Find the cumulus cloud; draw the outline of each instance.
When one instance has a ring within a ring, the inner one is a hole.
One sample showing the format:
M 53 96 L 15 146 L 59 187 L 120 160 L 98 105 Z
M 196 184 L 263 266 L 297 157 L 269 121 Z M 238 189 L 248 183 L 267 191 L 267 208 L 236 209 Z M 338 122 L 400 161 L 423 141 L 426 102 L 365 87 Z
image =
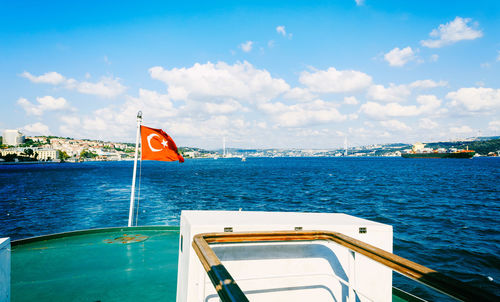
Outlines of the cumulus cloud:
M 402 117 L 415 116 L 419 114 L 419 110 L 418 110 L 417 106 L 413 105 L 407 106 L 403 106 L 397 103 L 389 103 L 384 105 L 374 102 L 367 102 L 361 106 L 360 111 L 367 115 L 370 118 L 382 120 L 393 117 Z
M 375 102 L 367 102 L 361 106 L 360 111 L 369 117 L 374 119 L 383 120 L 387 120 L 388 118 L 401 117 L 406 117 L 417 116 L 422 114 L 431 113 L 438 113 L 438 110 L 441 104 L 441 100 L 439 100 L 436 96 L 432 95 L 421 95 L 417 97 L 417 102 L 419 106 L 414 105 L 404 106 L 397 103 L 380 104 Z
M 385 102 L 401 102 L 406 100 L 411 94 L 413 89 L 429 89 L 438 87 L 442 87 L 448 85 L 448 82 L 444 81 L 438 81 L 438 82 L 428 79 L 424 80 L 418 80 L 411 83 L 410 84 L 396 85 L 394 83 L 390 83 L 388 87 L 381 85 L 371 85 L 367 92 L 367 97 L 372 100 L 380 101 Z
M 312 100 L 316 98 L 316 95 L 312 94 L 308 89 L 298 87 L 294 87 L 284 94 L 284 98 L 288 99 L 292 99 L 300 101 L 308 101 Z
M 62 126 L 60 127 L 60 131 L 65 134 L 79 135 L 81 137 L 95 137 L 95 133 L 98 132 L 104 137 L 111 139 L 123 140 L 131 137 L 130 133 L 135 133 L 134 129 L 136 122 L 136 116 L 138 111 L 142 111 L 146 123 L 156 125 L 164 120 L 168 120 L 178 115 L 178 109 L 176 109 L 168 95 L 162 94 L 155 91 L 143 89 L 140 89 L 137 97 L 128 96 L 125 102 L 119 105 L 113 105 L 101 108 L 92 112 L 92 114 L 78 117 L 74 116 L 61 117 Z
M 387 88 L 382 85 L 373 85 L 369 88 L 367 93 L 367 97 L 373 100 L 387 102 L 400 102 L 405 100 L 411 94 L 411 90 L 405 85 L 396 85 L 392 83 Z
M 30 135 L 50 135 L 50 131 L 47 125 L 43 124 L 44 123 L 37 122 L 37 123 L 25 125 L 26 126 L 22 127 L 22 131 Z
M 164 82 L 168 87 L 168 91 L 182 89 L 184 98 L 196 101 L 202 101 L 221 102 L 227 99 L 233 99 L 238 101 L 257 102 L 264 102 L 272 99 L 288 91 L 290 87 L 284 80 L 272 77 L 268 71 L 263 69 L 257 69 L 249 63 L 245 61 L 244 63 L 239 62 L 232 65 L 222 62 L 215 64 L 209 62 L 205 64 L 201 64 L 197 63 L 191 67 L 187 68 L 174 68 L 169 70 L 158 66 L 149 69 L 152 78 Z
M 400 121 L 392 119 L 393 120 L 381 121 L 380 123 L 382 127 L 395 131 L 408 131 L 412 129 L 404 123 Z
M 423 129 L 429 130 L 434 129 L 438 127 L 438 123 L 428 118 L 423 118 L 419 120 L 419 122 L 418 126 Z
M 345 104 L 352 105 L 356 105 L 360 102 L 355 98 L 357 97 L 351 96 L 347 97 L 344 97 L 344 101 L 342 102 Z
M 450 127 L 450 132 L 454 134 L 465 134 L 472 133 L 473 131 L 471 127 L 464 125 L 457 127 Z
M 38 104 L 34 104 L 27 100 L 28 99 L 22 98 L 18 99 L 17 103 L 23 108 L 28 115 L 35 115 L 40 116 L 46 111 L 53 111 L 57 110 L 68 109 L 69 107 L 67 102 L 65 98 L 59 97 L 60 98 L 55 98 L 51 96 L 45 96 L 43 97 L 37 97 L 36 99 Z
M 244 110 L 243 106 L 239 103 L 233 100 L 226 100 L 225 102 L 221 103 L 215 103 L 207 102 L 202 104 L 199 108 L 205 112 L 209 114 L 228 114 L 236 112 L 239 112 Z
M 360 71 L 350 70 L 337 70 L 333 67 L 331 67 L 326 70 L 320 70 L 312 72 L 305 71 L 301 73 L 299 80 L 302 84 L 307 86 L 312 92 L 327 93 L 331 93 L 350 92 L 362 90 L 370 85 L 372 81 L 372 77 Z
M 461 88 L 457 91 L 449 92 L 446 96 L 446 98 L 451 100 L 450 105 L 453 107 L 460 107 L 465 109 L 469 111 L 476 112 L 484 111 L 494 109 L 500 107 L 500 89 L 496 89 L 479 87 L 480 88 Z
M 339 122 L 344 121 L 348 118 L 339 112 L 335 107 L 335 105 L 321 100 L 315 100 L 315 101 L 293 105 L 286 105 L 281 102 L 260 104 L 258 109 L 270 115 L 273 120 L 281 127 L 299 127 L 308 125 L 329 123 L 330 122 Z
M 442 87 L 448 85 L 448 82 L 446 81 L 442 81 L 436 82 L 432 80 L 428 79 L 424 80 L 419 80 L 412 82 L 409 86 L 412 88 L 431 88 Z
M 60 117 L 61 122 L 68 125 L 76 126 L 80 125 L 80 118 L 77 116 L 67 116 L 65 115 Z
M 407 63 L 415 58 L 414 51 L 410 48 L 412 47 L 408 47 L 401 49 L 397 47 L 396 47 L 384 55 L 384 59 L 388 62 L 390 66 L 402 67 L 403 66 Z
M 438 110 L 441 105 L 442 101 L 439 99 L 434 95 L 419 95 L 416 100 L 419 105 L 419 114 L 428 113 L 439 113 Z
M 245 52 L 250 52 L 252 49 L 253 41 L 247 41 L 243 43 L 238 46 Z
M 39 76 L 35 76 L 30 73 L 26 71 L 21 74 L 21 76 L 30 80 L 31 82 L 36 83 L 43 83 L 55 85 L 60 84 L 66 81 L 65 77 L 60 74 L 56 72 L 48 72 L 44 74 Z
M 449 22 L 445 24 L 441 24 L 438 28 L 431 31 L 430 36 L 435 39 L 430 39 L 421 41 L 421 44 L 426 47 L 433 48 L 438 48 L 458 42 L 464 40 L 473 40 L 479 38 L 483 36 L 482 30 L 477 29 L 478 25 L 477 23 L 471 23 L 472 20 L 469 18 L 462 18 L 457 16 L 454 20 Z
M 57 85 L 67 89 L 74 90 L 84 94 L 88 94 L 108 98 L 116 97 L 126 91 L 126 87 L 121 84 L 119 78 L 107 77 L 102 77 L 100 81 L 94 83 L 85 81 L 81 82 L 71 78 L 67 78 L 56 72 L 49 72 L 39 76 L 35 76 L 28 72 L 24 72 L 20 75 L 34 83 L 43 83 Z
M 94 95 L 107 98 L 112 98 L 117 96 L 123 93 L 127 88 L 120 83 L 120 79 L 116 78 L 108 77 L 102 77 L 100 81 L 95 83 L 87 82 L 78 82 L 68 81 L 68 88 L 75 88 L 79 93 Z

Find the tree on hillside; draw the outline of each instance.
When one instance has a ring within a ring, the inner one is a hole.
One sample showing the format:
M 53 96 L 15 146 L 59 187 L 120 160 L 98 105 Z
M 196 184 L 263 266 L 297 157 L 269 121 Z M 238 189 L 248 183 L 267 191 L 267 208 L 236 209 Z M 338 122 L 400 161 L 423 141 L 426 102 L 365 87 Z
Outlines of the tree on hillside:
M 60 161 L 64 161 L 68 159 L 69 158 L 71 157 L 64 151 L 58 150 L 58 154 L 60 159 L 62 160 Z
M 84 150 L 80 153 L 80 157 L 83 158 L 94 158 L 98 156 L 99 155 L 88 150 Z
M 23 153 L 29 157 L 32 157 L 34 153 L 33 149 L 29 148 L 27 149 L 25 149 Z

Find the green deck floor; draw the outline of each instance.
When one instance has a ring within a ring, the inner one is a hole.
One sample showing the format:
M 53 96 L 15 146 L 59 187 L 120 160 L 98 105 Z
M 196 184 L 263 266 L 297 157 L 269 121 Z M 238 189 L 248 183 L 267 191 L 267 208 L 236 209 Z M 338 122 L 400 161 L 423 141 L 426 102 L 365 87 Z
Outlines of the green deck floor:
M 13 242 L 11 257 L 11 301 L 133 301 L 175 301 L 177 272 L 177 260 L 179 233 L 178 227 L 142 227 L 137 228 L 119 228 L 85 231 L 38 238 L 30 241 Z
M 116 228 L 81 231 L 47 236 L 12 242 L 11 265 L 11 302 L 32 301 L 88 301 L 93 302 L 124 301 L 176 301 L 176 291 L 179 235 L 179 227 L 150 227 Z M 393 292 L 393 301 L 420 301 L 396 289 Z

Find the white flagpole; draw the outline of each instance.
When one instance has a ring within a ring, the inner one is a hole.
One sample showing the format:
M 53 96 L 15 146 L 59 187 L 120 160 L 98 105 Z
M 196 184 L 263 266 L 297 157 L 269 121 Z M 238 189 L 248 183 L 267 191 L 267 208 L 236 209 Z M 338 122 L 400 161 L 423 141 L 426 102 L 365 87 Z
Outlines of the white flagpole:
M 142 113 L 140 110 L 137 115 L 137 123 L 136 144 L 135 153 L 134 164 L 133 175 L 131 192 L 130 203 L 129 218 L 128 223 L 128 227 L 132 226 L 133 219 L 134 205 L 135 192 L 136 174 L 138 155 L 138 150 L 140 134 L 140 129 L 142 118 Z

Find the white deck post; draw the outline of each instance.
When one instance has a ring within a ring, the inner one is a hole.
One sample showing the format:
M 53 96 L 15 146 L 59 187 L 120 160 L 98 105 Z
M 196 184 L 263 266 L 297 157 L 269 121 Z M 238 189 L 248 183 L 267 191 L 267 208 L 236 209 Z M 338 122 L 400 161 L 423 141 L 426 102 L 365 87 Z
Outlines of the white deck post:
M 10 280 L 11 272 L 11 261 L 10 256 L 11 258 L 10 252 L 11 248 L 10 243 L 10 238 L 0 238 L 0 301 L 4 301 L 9 302 L 10 300 L 10 290 L 11 278 Z
M 128 223 L 128 227 L 132 226 L 133 219 L 134 205 L 135 192 L 136 174 L 138 155 L 138 150 L 140 134 L 140 128 L 142 120 L 142 113 L 140 110 L 137 115 L 137 125 L 136 142 L 135 153 L 134 162 L 133 175 L 131 192 L 130 203 L 129 216 Z

